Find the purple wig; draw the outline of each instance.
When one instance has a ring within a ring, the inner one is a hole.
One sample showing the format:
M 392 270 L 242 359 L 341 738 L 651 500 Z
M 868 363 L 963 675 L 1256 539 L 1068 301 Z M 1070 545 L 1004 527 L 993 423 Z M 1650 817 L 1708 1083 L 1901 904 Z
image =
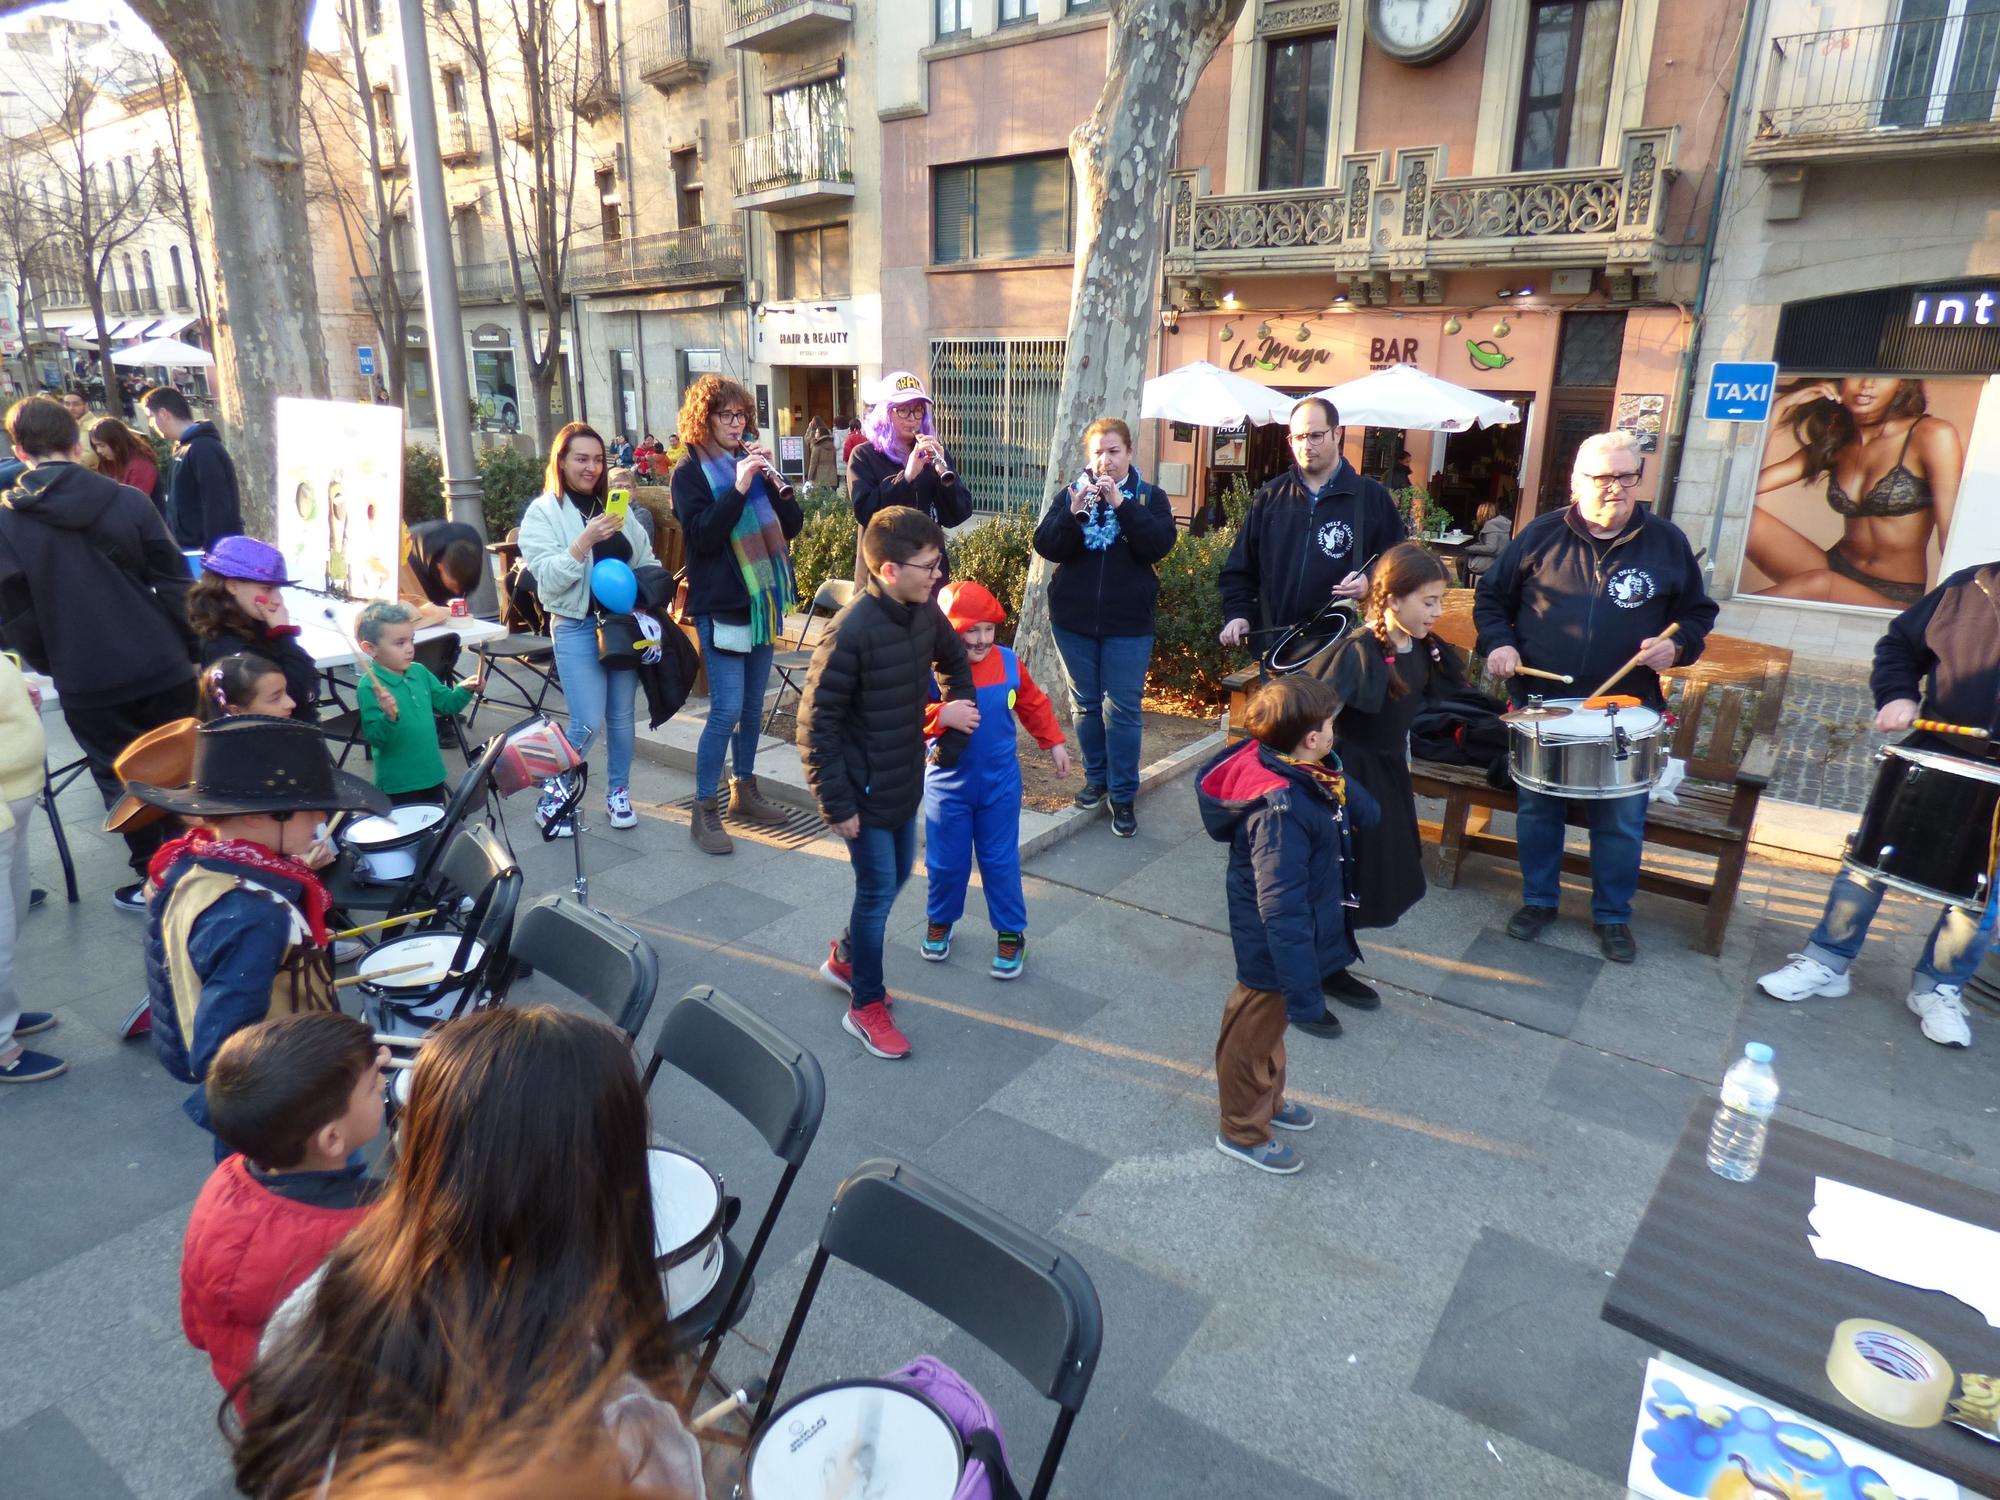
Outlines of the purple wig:
M 889 408 L 900 401 L 890 392 L 870 408 L 862 423 L 863 435 L 879 450 L 899 462 L 907 462 L 910 452 L 908 447 L 901 444 L 889 414 Z M 922 435 L 935 436 L 935 428 L 932 419 L 932 403 L 925 398 L 923 416 L 919 431 Z

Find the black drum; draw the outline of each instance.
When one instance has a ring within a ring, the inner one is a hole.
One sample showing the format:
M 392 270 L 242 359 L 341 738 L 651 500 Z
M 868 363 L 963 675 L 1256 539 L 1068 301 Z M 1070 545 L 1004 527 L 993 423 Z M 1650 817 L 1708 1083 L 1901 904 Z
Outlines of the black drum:
M 1268 676 L 1284 676 L 1305 669 L 1324 651 L 1351 631 L 1359 618 L 1358 608 L 1352 600 L 1338 599 L 1331 601 L 1313 616 L 1286 629 L 1265 652 L 1259 661 Z
M 1989 896 L 1997 810 L 2000 805 L 2000 766 L 1923 748 L 1899 745 L 1879 751 L 1877 777 L 1859 828 L 1849 839 L 1845 865 L 1854 872 L 1929 901 L 1968 907 L 1982 907 Z

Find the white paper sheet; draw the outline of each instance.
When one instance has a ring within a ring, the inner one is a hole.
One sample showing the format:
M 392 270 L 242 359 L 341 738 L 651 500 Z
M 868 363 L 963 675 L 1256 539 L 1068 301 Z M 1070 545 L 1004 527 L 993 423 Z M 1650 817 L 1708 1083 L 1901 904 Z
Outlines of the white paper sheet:
M 1994 1327 L 2000 1327 L 2000 1233 L 1823 1176 L 1815 1182 L 1815 1206 L 1809 1215 L 1809 1244 L 1818 1258 L 1846 1264 L 1913 1287 L 1947 1293 L 1974 1308 Z

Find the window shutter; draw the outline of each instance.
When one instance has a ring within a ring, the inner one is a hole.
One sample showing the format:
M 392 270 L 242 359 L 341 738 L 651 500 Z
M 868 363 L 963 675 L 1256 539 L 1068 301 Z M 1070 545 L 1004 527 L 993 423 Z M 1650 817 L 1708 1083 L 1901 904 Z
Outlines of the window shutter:
M 968 167 L 934 168 L 934 261 L 939 264 L 951 264 L 971 259 L 974 252 L 972 203 L 973 171 Z

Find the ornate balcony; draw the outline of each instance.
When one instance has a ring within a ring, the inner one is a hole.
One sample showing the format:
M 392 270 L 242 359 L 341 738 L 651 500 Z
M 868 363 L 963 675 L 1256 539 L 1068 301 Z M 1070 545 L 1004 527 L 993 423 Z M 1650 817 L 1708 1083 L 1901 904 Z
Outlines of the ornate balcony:
M 639 79 L 666 94 L 675 88 L 704 81 L 717 50 L 713 13 L 707 8 L 698 9 L 688 0 L 673 0 L 664 16 L 638 29 L 633 36 L 633 48 Z
M 573 248 L 567 262 L 570 289 L 577 292 L 733 283 L 742 279 L 744 263 L 740 226 L 732 223 L 708 225 Z
M 740 209 L 809 207 L 854 198 L 850 150 L 851 132 L 847 127 L 818 126 L 780 131 L 745 139 L 737 146 L 735 206 Z
M 725 40 L 726 46 L 754 51 L 790 52 L 853 24 L 853 6 L 841 0 L 729 0 L 731 16 Z
M 2000 86 L 2000 12 L 1983 11 L 1782 36 L 1772 39 L 1754 139 L 1746 146 L 1745 159 L 1770 164 L 1981 152 L 2000 150 L 2000 120 L 1996 120 L 1996 86 Z
M 1463 178 L 1444 177 L 1442 147 L 1407 149 L 1391 153 L 1354 153 L 1342 159 L 1336 187 L 1223 195 L 1203 194 L 1194 170 L 1171 174 L 1165 274 L 1173 278 L 1257 272 L 1334 272 L 1354 281 L 1368 301 L 1368 288 L 1404 280 L 1407 300 L 1418 301 L 1432 272 L 1504 265 L 1598 268 L 1641 275 L 1654 272 L 1665 195 L 1663 175 L 1671 172 L 1675 129 L 1632 131 L 1623 138 L 1620 165 Z

